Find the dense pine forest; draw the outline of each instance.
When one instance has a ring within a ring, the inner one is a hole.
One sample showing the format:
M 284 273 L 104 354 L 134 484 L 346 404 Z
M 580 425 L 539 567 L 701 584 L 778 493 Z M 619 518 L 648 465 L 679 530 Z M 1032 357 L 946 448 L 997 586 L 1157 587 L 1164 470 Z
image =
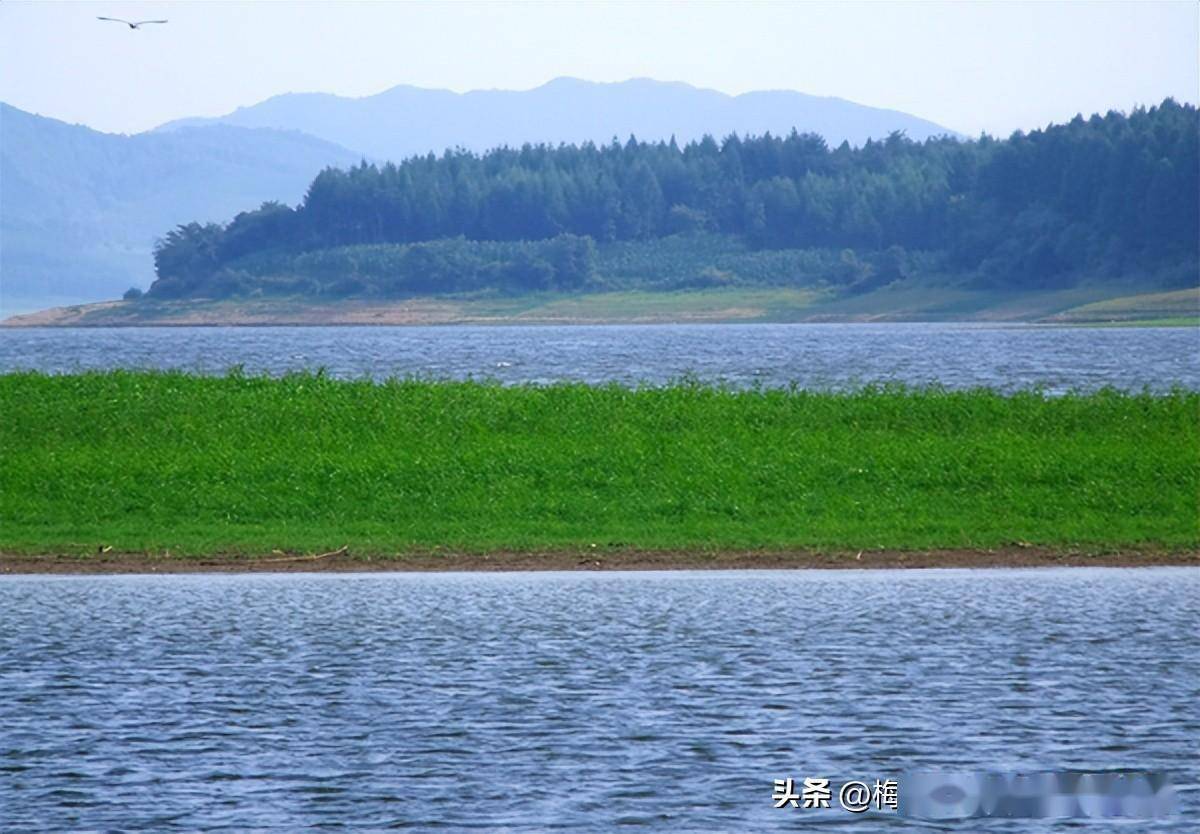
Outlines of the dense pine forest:
M 385 164 L 323 170 L 296 209 L 274 202 L 238 215 L 226 225 L 193 223 L 173 229 L 157 246 L 151 298 L 220 297 L 272 294 L 383 297 L 477 291 L 596 290 L 610 287 L 670 289 L 733 284 L 827 286 L 841 293 L 864 292 L 903 279 L 937 276 L 977 288 L 1024 290 L 1062 288 L 1086 281 L 1123 282 L 1138 288 L 1176 288 L 1200 284 L 1200 124 L 1196 107 L 1167 100 L 1156 107 L 1075 120 L 1002 140 L 934 138 L 917 144 L 898 132 L 879 142 L 831 148 L 817 135 L 708 138 L 680 147 L 673 141 L 502 148 L 480 155 L 458 150 Z

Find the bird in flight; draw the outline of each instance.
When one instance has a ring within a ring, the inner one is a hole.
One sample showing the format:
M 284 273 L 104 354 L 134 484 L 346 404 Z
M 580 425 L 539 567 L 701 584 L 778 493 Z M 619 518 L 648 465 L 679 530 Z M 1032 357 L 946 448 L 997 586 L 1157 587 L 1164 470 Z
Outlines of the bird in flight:
M 137 29 L 145 24 L 164 24 L 168 22 L 167 20 L 146 20 L 133 22 L 121 19 L 99 16 L 96 18 L 99 20 L 124 23 L 132 29 Z

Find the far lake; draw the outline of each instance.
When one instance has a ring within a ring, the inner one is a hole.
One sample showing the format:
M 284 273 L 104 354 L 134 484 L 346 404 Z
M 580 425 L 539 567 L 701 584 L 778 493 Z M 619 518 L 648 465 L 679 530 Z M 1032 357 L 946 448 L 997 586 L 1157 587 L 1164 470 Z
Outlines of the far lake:
M 805 388 L 840 389 L 885 382 L 965 388 L 984 386 L 1008 390 L 1041 387 L 1052 393 L 1112 386 L 1123 389 L 1200 388 L 1200 328 L 1108 328 L 973 324 L 708 324 L 543 326 L 66 328 L 0 329 L 0 371 L 31 369 L 57 373 L 110 368 L 156 368 L 220 374 L 239 364 L 249 374 L 321 369 L 343 378 L 416 376 L 443 379 L 485 378 L 511 383 L 575 380 L 591 383 L 659 384 L 686 376 L 738 386 L 796 384 Z

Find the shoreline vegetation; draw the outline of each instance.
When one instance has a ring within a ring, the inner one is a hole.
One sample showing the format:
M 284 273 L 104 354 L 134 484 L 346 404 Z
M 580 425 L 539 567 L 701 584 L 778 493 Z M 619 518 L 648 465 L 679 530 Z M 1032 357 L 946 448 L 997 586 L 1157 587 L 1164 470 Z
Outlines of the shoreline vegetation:
M 701 323 L 857 323 L 919 321 L 969 321 L 999 323 L 1091 326 L 1200 326 L 1200 287 L 1163 292 L 1122 295 L 1121 288 L 1101 285 L 1040 292 L 988 292 L 928 287 L 908 281 L 850 299 L 841 299 L 819 291 L 789 288 L 734 288 L 649 292 L 638 290 L 580 295 L 545 292 L 512 297 L 496 295 L 421 297 L 399 300 L 331 300 L 316 302 L 306 298 L 149 300 L 103 302 L 54 308 L 0 320 L 1 327 L 295 326 L 538 325 Z
M 1200 547 L 1200 392 L 1130 393 L 1111 391 L 1064 395 L 876 387 L 838 393 L 783 389 L 732 390 L 686 381 L 655 389 L 573 384 L 506 386 L 484 382 L 340 381 L 318 373 L 271 377 L 116 371 L 53 376 L 37 373 L 0 374 L 0 571 L 106 570 L 353 569 L 964 566 L 1059 564 L 1195 564 Z

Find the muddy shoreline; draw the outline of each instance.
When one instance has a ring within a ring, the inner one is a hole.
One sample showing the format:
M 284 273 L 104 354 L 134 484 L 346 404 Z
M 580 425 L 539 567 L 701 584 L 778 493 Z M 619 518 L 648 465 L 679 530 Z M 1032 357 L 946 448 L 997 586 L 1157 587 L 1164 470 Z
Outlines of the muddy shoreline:
M 1200 550 L 1162 551 L 1126 549 L 1087 551 L 1015 546 L 991 550 L 956 549 L 915 551 L 876 550 L 860 552 L 776 551 L 583 551 L 462 553 L 450 552 L 380 555 L 337 551 L 327 554 L 300 554 L 181 556 L 158 554 L 33 555 L 0 554 L 0 574 L 139 574 L 306 572 L 382 572 L 640 570 L 773 569 L 885 569 L 1200 566 Z

